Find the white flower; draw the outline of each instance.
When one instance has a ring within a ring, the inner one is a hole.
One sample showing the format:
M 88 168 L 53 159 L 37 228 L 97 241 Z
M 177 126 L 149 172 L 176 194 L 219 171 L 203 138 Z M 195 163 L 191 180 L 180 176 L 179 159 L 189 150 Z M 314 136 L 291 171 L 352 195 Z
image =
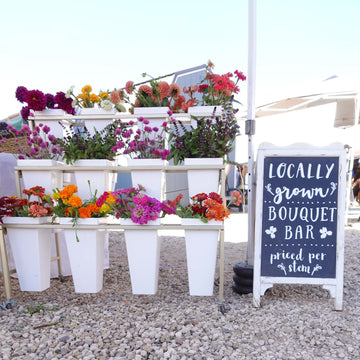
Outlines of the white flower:
M 101 107 L 106 110 L 108 111 L 112 109 L 113 105 L 111 101 L 107 99 L 105 101 L 104 99 L 101 103 Z
M 72 85 L 68 91 L 66 92 L 65 96 L 66 98 L 70 98 L 72 93 L 73 93 L 74 87 L 76 86 Z
M 270 226 L 270 228 L 266 230 L 265 231 L 265 232 L 268 236 L 269 234 L 272 239 L 273 239 L 277 236 L 275 236 L 275 232 L 277 231 L 277 228 L 273 226 Z

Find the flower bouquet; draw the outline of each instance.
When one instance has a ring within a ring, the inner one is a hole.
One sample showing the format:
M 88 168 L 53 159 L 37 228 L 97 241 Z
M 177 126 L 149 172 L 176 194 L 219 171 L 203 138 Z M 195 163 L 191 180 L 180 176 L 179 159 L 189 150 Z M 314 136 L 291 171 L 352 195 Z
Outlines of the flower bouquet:
M 176 104 L 181 94 L 181 89 L 179 85 L 175 83 L 169 84 L 165 81 L 159 81 L 159 79 L 151 79 L 148 86 L 147 84 L 142 84 L 137 88 L 133 81 L 128 81 L 123 89 L 118 90 L 121 99 L 128 103 L 132 107 L 128 110 L 132 113 L 134 113 L 134 107 L 166 107 L 175 110 Z
M 38 186 L 28 189 L 24 189 L 23 192 L 28 198 L 19 198 L 15 196 L 8 197 L 6 196 L 0 198 L 0 222 L 3 223 L 4 217 L 27 217 L 34 218 L 47 217 L 52 215 L 53 202 L 50 195 L 45 194 L 45 190 L 42 186 Z
M 106 192 L 97 200 L 96 204 L 98 207 L 112 211 L 117 219 L 130 219 L 133 223 L 141 225 L 147 224 L 155 221 L 166 214 L 176 214 L 176 205 L 177 201 L 160 201 L 155 198 L 151 197 L 146 194 L 146 189 L 140 185 L 137 187 L 133 187 L 122 189 L 112 192 Z
M 138 128 L 135 132 L 133 128 L 123 128 L 117 130 L 118 141 L 113 150 L 117 155 L 125 155 L 127 158 L 127 165 L 133 167 L 131 171 L 132 185 L 136 186 L 141 183 L 146 187 L 149 196 L 161 199 L 165 185 L 165 173 L 160 169 L 138 169 L 138 167 L 151 166 L 155 166 L 160 167 L 165 166 L 170 155 L 170 151 L 167 148 L 167 134 L 168 128 L 165 120 L 160 127 L 151 127 L 148 120 L 142 117 L 138 117 Z M 134 124 L 131 120 L 128 125 L 133 126 Z
M 105 126 L 104 130 L 99 131 L 95 129 L 94 135 L 91 135 L 86 126 L 83 132 L 75 132 L 73 124 L 71 125 L 69 130 L 63 139 L 58 139 L 57 143 L 61 148 L 63 152 L 63 158 L 67 164 L 74 164 L 77 160 L 86 159 L 100 159 L 115 160 L 116 154 L 113 150 L 117 143 L 117 137 L 120 131 L 119 128 L 123 128 L 126 126 L 119 120 Z
M 121 224 L 126 226 L 125 231 L 125 237 L 128 260 L 132 289 L 133 294 L 155 294 L 157 290 L 159 267 L 160 243 L 156 228 L 154 229 L 153 225 L 159 225 L 159 218 L 166 214 L 175 214 L 175 203 L 165 202 L 161 202 L 155 198 L 149 196 L 145 193 L 145 189 L 140 185 L 138 187 L 134 187 L 123 189 L 110 193 L 106 193 L 98 200 L 97 205 L 101 207 L 106 206 L 114 211 L 115 217 L 122 220 Z M 139 229 L 138 225 L 146 225 L 146 229 Z
M 22 227 L 11 227 L 7 228 L 7 234 L 14 259 L 17 274 L 19 279 L 20 287 L 22 291 L 42 291 L 47 289 L 50 285 L 51 234 L 52 229 L 48 228 L 43 228 L 41 224 L 47 223 L 52 213 L 52 208 L 53 204 L 50 195 L 45 194 L 43 187 L 37 186 L 23 191 L 27 198 L 9 197 L 5 196 L 0 198 L 0 223 L 20 225 Z
M 60 109 L 65 111 L 69 114 L 75 115 L 75 109 L 72 105 L 72 100 L 67 98 L 63 92 L 57 92 L 55 96 L 48 93 L 44 94 L 41 90 L 29 90 L 23 86 L 18 86 L 15 94 L 18 101 L 25 104 L 22 108 L 20 112 L 22 117 L 26 122 L 30 116 L 34 116 L 33 111 L 42 111 L 46 109 Z
M 17 158 L 20 159 L 46 159 L 59 160 L 62 156 L 62 148 L 57 141 L 56 137 L 50 133 L 51 130 L 49 126 L 41 124 L 35 127 L 33 132 L 27 124 L 23 124 L 20 130 L 18 130 L 11 126 L 7 126 L 8 133 L 15 141 L 15 143 L 22 143 L 16 150 Z M 6 137 L 7 138 L 1 138 L 0 143 L 0 147 L 4 146 L 5 147 L 10 138 Z M 26 142 L 20 140 L 26 138 Z
M 69 219 L 75 228 L 76 233 L 78 222 L 79 224 L 80 219 L 97 218 L 101 218 L 105 217 L 112 212 L 105 208 L 101 208 L 96 205 L 97 200 L 96 195 L 97 191 L 95 189 L 95 194 L 89 199 L 83 200 L 76 194 L 78 190 L 77 186 L 72 184 L 65 186 L 63 190 L 56 189 L 52 196 L 56 203 L 56 204 L 53 208 L 53 221 L 55 221 L 56 217 L 61 218 L 69 218 Z M 77 234 L 76 236 L 76 240 L 79 241 Z M 90 181 L 89 184 L 90 187 Z
M 204 193 L 197 194 L 191 198 L 191 204 L 184 207 L 178 202 L 177 204 L 176 213 L 179 217 L 184 218 L 192 218 L 201 220 L 204 224 L 211 220 L 224 221 L 224 219 L 229 217 L 230 212 L 226 206 L 224 206 L 222 197 L 218 194 L 213 192 L 208 194 Z
M 185 239 L 189 287 L 190 295 L 203 296 L 211 296 L 213 292 L 218 239 L 218 229 L 211 228 L 209 224 L 219 221 L 223 222 L 230 214 L 229 210 L 224 206 L 222 197 L 216 193 L 200 193 L 192 197 L 191 201 L 192 203 L 185 207 L 178 204 L 176 212 L 182 219 L 182 225 L 196 225 L 198 229 L 185 228 Z M 206 256 L 203 255 L 206 250 Z
M 81 89 L 81 93 L 77 95 L 74 94 L 74 86 L 71 86 L 66 95 L 67 98 L 72 100 L 72 105 L 87 109 L 88 108 L 95 108 L 95 107 L 109 111 L 115 108 L 118 112 L 125 112 L 126 110 L 123 104 L 119 95 L 116 91 L 111 92 L 109 91 L 100 91 L 99 94 L 95 94 L 91 86 L 90 85 L 86 85 Z
M 54 214 L 53 221 L 58 217 L 59 223 L 64 225 L 71 224 L 75 227 L 75 231 L 72 229 L 64 228 L 64 234 L 75 288 L 75 292 L 84 293 L 95 293 L 101 290 L 103 285 L 104 252 L 106 231 L 101 230 L 95 226 L 108 222 L 106 218 L 112 212 L 105 208 L 101 208 L 96 205 L 96 194 L 89 199 L 83 201 L 77 194 L 77 187 L 73 184 L 65 186 L 62 190 L 57 189 L 52 196 L 57 202 L 53 209 Z M 94 229 L 84 228 L 79 228 L 79 225 L 94 226 Z
M 236 111 L 229 105 L 221 117 L 212 116 L 211 118 L 200 118 L 197 122 L 197 126 L 195 129 L 192 125 L 190 129 L 187 129 L 181 120 L 177 120 L 171 117 L 173 127 L 171 128 L 169 138 L 171 158 L 173 159 L 175 165 L 182 162 L 187 158 L 225 158 L 233 149 L 233 144 L 235 139 L 240 133 L 240 129 L 235 116 Z

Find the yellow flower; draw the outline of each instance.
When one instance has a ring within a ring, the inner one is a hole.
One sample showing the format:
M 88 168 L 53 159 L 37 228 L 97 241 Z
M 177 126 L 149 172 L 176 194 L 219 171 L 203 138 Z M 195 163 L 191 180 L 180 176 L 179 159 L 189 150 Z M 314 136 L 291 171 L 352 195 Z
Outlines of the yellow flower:
M 109 96 L 107 92 L 101 92 L 99 95 L 99 97 L 103 100 L 108 98 Z
M 100 213 L 102 213 L 106 212 L 110 210 L 110 206 L 108 204 L 104 203 L 100 208 Z
M 99 97 L 95 94 L 90 94 L 90 101 L 95 103 L 99 102 Z
M 92 87 L 90 85 L 86 85 L 82 88 L 82 92 L 84 93 L 88 92 L 89 94 L 92 90 Z
M 54 193 L 53 193 L 52 197 L 54 200 L 58 200 L 60 197 L 59 198 L 59 194 L 60 193 L 56 192 Z

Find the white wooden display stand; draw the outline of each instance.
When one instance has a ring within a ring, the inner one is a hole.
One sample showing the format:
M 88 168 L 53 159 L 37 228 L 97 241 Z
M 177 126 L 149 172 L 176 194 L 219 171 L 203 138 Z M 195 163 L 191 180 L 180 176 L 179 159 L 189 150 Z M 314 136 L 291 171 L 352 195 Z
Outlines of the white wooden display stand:
M 344 231 L 346 180 L 346 154 L 343 144 L 337 143 L 321 148 L 303 144 L 296 144 L 286 147 L 277 147 L 268 143 L 260 145 L 258 152 L 256 178 L 256 202 L 253 301 L 255 307 L 260 307 L 260 298 L 266 290 L 276 284 L 305 284 L 322 285 L 335 300 L 335 310 L 342 310 L 343 304 Z
M 0 226 L 0 249 L 4 282 L 6 301 L 10 302 L 12 292 L 11 287 L 4 234 L 9 227 L 24 227 L 24 225 L 12 225 L 4 224 Z M 221 195 L 224 199 L 225 193 L 225 171 L 223 163 L 222 165 L 190 166 L 144 166 L 140 168 L 144 170 L 155 169 L 160 169 L 165 172 L 183 172 L 192 169 L 217 169 L 220 171 Z M 219 230 L 219 303 L 221 307 L 224 300 L 223 294 L 224 290 L 224 223 L 219 221 L 219 225 L 209 225 L 208 229 L 215 229 Z M 128 172 L 136 168 L 128 167 L 79 167 L 62 165 L 60 166 L 54 166 L 44 167 L 40 170 L 58 170 L 63 172 L 63 175 L 75 171 L 104 170 L 116 173 L 123 172 Z M 133 229 L 147 229 L 146 225 L 130 226 L 109 224 L 111 225 L 78 225 L 78 229 L 102 229 L 106 230 Z M 157 226 L 152 226 L 153 229 L 163 230 L 167 229 L 178 230 L 188 229 L 201 230 L 204 228 L 196 225 L 184 225 L 162 224 Z M 24 166 L 22 167 L 15 167 L 15 176 L 18 195 L 21 194 L 20 184 L 21 170 L 29 170 Z M 48 227 L 55 229 L 59 229 L 72 228 L 72 225 L 48 224 L 34 226 Z M 32 227 L 32 225 L 25 225 L 28 227 Z

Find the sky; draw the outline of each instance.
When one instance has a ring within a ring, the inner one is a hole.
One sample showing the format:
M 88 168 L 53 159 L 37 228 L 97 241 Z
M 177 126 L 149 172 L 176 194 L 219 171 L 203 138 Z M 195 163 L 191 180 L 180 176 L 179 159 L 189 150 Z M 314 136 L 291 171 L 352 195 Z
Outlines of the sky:
M 90 0 L 34 1 L 17 0 L 4 2 L 1 7 L 0 38 L 0 120 L 20 111 L 22 105 L 15 99 L 15 89 L 20 85 L 52 93 L 67 91 L 73 84 L 77 94 L 83 86 L 89 84 L 97 91 L 123 87 L 128 80 L 143 81 L 141 74 L 145 72 L 155 77 L 204 64 L 210 59 L 215 65 L 214 72 L 221 74 L 238 70 L 247 74 L 248 60 L 248 0 L 184 0 L 177 2 L 165 0 L 139 0 L 135 2 L 120 0 L 109 0 L 102 2 Z M 304 85 L 319 81 L 334 75 L 355 78 L 360 74 L 359 18 L 360 4 L 359 0 L 257 0 L 256 82 L 255 103 L 259 105 L 282 98 Z M 247 84 L 241 84 L 241 91 L 237 98 L 246 106 Z

